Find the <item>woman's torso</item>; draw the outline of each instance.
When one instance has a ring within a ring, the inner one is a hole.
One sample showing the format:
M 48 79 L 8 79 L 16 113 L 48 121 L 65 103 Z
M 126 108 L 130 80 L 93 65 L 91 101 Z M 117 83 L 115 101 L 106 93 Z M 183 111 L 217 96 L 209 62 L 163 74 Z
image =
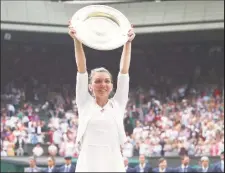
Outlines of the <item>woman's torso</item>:
M 83 141 L 83 145 L 103 146 L 115 146 L 119 145 L 119 141 L 118 130 L 116 121 L 115 116 L 119 116 L 120 115 L 116 115 L 116 110 L 110 105 L 112 104 L 108 104 L 103 108 L 101 108 L 97 106 L 93 107 L 91 117 L 87 125 L 87 128 L 84 135 Z

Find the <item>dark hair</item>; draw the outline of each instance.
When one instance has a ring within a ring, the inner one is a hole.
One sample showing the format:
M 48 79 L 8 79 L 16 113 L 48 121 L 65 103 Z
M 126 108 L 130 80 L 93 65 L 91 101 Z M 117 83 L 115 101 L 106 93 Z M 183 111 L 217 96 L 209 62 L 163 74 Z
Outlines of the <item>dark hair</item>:
M 183 160 L 186 158 L 184 157 L 186 157 L 190 158 L 189 157 L 188 155 L 183 155 L 180 157 L 182 161 Z

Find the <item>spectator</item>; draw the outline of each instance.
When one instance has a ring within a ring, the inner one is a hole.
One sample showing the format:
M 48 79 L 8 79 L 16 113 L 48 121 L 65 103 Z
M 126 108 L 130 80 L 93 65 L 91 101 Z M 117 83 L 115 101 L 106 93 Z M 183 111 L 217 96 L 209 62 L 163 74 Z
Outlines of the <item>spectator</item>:
M 16 146 L 15 149 L 17 154 L 15 155 L 20 156 L 24 156 L 24 148 L 25 142 L 23 137 L 21 136 L 23 135 L 19 135 L 18 138 L 18 139 L 15 145 Z
M 37 167 L 36 162 L 37 164 L 36 159 L 35 157 L 30 157 L 29 160 L 29 167 L 24 169 L 24 172 L 41 172 L 41 169 Z
M 130 140 L 131 139 L 128 139 L 126 144 L 124 145 L 123 150 L 123 156 L 129 158 L 133 156 L 133 146 Z
M 43 155 L 44 151 L 40 144 L 41 143 L 37 143 L 35 147 L 34 147 L 32 151 L 34 156 L 37 156 L 38 157 Z
M 53 141 L 55 145 L 56 143 L 57 147 L 59 147 L 59 146 L 62 141 L 62 131 L 61 133 L 60 129 L 55 129 L 55 131 L 53 133 Z
M 205 156 L 204 156 L 202 157 L 201 158 L 201 168 L 199 168 L 198 172 L 213 172 L 213 170 L 210 165 L 209 162 L 209 158 Z
M 4 150 L 3 149 L 1 146 L 1 157 L 6 157 L 7 156 L 7 152 Z
M 10 140 L 7 147 L 7 156 L 15 156 L 15 145 L 13 141 L 11 140 Z
M 171 172 L 173 171 L 169 168 L 167 168 L 167 160 L 163 158 L 160 158 L 158 162 L 158 168 L 154 168 L 153 171 L 155 173 L 161 172 L 159 173 L 166 172 Z
M 72 165 L 72 160 L 71 162 L 72 158 L 71 156 L 66 156 L 64 157 L 65 163 L 65 165 L 64 165 L 59 168 L 59 172 L 72 172 L 70 173 L 75 172 L 75 166 Z
M 51 145 L 49 145 L 48 150 L 49 155 L 54 157 L 55 156 L 56 156 L 58 152 L 58 149 L 55 144 L 54 146 L 54 143 L 51 143 Z
M 185 155 L 183 156 L 181 156 L 181 166 L 177 168 L 175 172 L 196 172 L 196 170 L 189 166 L 190 160 L 189 156 Z
M 51 156 L 47 158 L 48 166 L 48 168 L 43 169 L 43 172 L 47 172 L 45 173 L 50 172 L 54 172 L 52 173 L 57 172 L 59 171 L 57 167 L 54 165 L 56 165 L 55 160 L 56 159 L 52 156 Z
M 133 155 L 134 156 L 139 156 L 140 147 L 139 142 L 136 142 L 136 144 L 134 148 Z
M 145 156 L 144 155 L 140 155 L 139 158 L 139 165 L 138 165 L 134 168 L 135 170 L 135 172 L 146 172 L 147 173 L 152 171 L 152 169 L 149 163 L 146 163 Z
M 126 173 L 133 172 L 135 171 L 133 167 L 132 169 L 129 165 L 129 161 L 128 158 L 124 157 L 124 162 Z
M 220 157 L 221 161 L 217 163 L 216 163 L 213 170 L 215 171 L 213 172 L 224 172 L 224 152 L 225 151 L 221 152 Z
M 70 139 L 68 139 L 65 143 L 65 155 L 70 155 L 74 156 L 75 152 L 75 145 L 74 140 Z

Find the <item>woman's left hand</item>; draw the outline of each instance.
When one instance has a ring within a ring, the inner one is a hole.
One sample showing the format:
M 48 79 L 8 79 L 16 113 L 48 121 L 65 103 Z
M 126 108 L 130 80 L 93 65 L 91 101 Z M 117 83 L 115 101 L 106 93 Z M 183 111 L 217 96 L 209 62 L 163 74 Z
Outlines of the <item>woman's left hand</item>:
M 128 42 L 132 42 L 135 37 L 135 34 L 134 29 L 132 24 L 132 28 L 128 31 Z

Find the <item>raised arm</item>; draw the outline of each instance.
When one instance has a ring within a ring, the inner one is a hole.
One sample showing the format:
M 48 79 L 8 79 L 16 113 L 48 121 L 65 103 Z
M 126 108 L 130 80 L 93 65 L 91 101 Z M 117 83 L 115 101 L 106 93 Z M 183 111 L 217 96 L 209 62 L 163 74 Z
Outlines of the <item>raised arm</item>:
M 120 64 L 120 71 L 118 75 L 117 84 L 117 88 L 116 92 L 114 96 L 114 100 L 118 102 L 121 107 L 124 111 L 128 100 L 129 84 L 129 72 L 131 56 L 131 43 L 135 36 L 135 34 L 132 27 L 128 34 L 129 38 L 128 42 L 124 45 L 123 50 L 121 57 Z
M 76 33 L 74 29 L 70 24 L 69 29 L 69 34 L 73 39 L 74 43 L 75 57 L 78 73 L 77 71 L 76 89 L 76 103 L 78 107 L 78 109 L 83 106 L 90 95 L 88 91 L 88 77 L 86 65 L 86 59 L 82 44 L 75 36 Z
M 120 66 L 120 73 L 123 74 L 128 74 L 129 72 L 130 65 L 131 55 L 131 45 L 132 43 L 130 42 L 128 42 L 124 45 L 122 55 L 121 54 Z
M 74 38 L 74 44 L 75 56 L 76 62 L 78 73 L 85 73 L 87 72 L 86 63 L 86 59 L 85 54 L 84 52 L 82 43 L 76 38 Z

